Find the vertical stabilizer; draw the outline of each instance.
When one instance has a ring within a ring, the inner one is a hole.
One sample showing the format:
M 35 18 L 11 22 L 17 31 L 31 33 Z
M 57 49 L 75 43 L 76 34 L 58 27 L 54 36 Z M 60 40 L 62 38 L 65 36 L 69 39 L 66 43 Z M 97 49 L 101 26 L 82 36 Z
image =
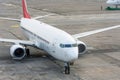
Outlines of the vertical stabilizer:
M 23 14 L 24 18 L 29 18 L 30 19 L 31 18 L 29 14 L 27 9 L 26 0 L 22 0 L 22 2 Z

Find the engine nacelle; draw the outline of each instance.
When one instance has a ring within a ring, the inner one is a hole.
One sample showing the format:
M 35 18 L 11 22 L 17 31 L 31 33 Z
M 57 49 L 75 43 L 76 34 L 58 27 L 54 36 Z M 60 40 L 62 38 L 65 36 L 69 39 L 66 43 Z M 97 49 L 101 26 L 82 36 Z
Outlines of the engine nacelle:
M 24 47 L 20 45 L 13 45 L 10 49 L 10 55 L 14 58 L 12 59 L 20 60 L 24 58 L 26 54 L 25 47 Z
M 86 44 L 85 43 L 81 41 L 77 41 L 78 46 L 78 50 L 79 54 L 84 54 L 86 51 Z

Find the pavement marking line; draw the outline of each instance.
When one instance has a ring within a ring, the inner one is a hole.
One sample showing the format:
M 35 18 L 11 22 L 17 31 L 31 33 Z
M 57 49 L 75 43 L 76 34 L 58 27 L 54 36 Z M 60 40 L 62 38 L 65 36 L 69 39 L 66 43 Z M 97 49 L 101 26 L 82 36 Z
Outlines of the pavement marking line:
M 95 50 L 96 48 L 89 46 L 88 45 L 87 50 Z
M 16 5 L 12 4 L 5 3 L 1 3 L 2 5 L 10 7 L 16 7 Z
M 20 25 L 16 24 L 9 27 L 15 28 L 18 28 L 19 26 Z
M 16 38 L 22 40 L 22 38 L 21 37 L 16 35 L 16 34 L 11 31 L 6 30 L 8 31 L 7 32 L 11 34 Z

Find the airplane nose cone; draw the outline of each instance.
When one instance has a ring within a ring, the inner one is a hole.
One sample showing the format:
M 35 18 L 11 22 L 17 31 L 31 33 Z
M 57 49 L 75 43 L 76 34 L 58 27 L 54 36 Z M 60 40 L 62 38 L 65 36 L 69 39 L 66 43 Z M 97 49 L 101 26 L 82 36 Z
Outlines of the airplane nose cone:
M 78 53 L 72 53 L 75 55 L 71 57 L 73 57 L 73 61 L 74 60 L 78 59 Z
M 78 52 L 76 51 L 74 52 L 72 52 L 68 54 L 69 56 L 69 61 L 73 61 L 77 59 L 78 59 Z
M 64 51 L 64 55 L 63 55 L 61 60 L 65 61 L 66 62 L 72 62 L 77 59 L 78 59 L 78 48 L 76 47 L 72 48 L 68 48 Z

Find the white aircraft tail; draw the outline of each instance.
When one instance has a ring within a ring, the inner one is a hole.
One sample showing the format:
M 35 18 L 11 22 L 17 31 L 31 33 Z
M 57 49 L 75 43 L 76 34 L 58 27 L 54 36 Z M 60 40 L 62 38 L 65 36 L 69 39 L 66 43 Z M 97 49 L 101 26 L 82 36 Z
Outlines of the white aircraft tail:
M 29 13 L 28 12 L 27 7 L 26 0 L 22 0 L 22 2 L 23 14 L 24 18 L 29 18 L 30 19 L 31 18 Z

